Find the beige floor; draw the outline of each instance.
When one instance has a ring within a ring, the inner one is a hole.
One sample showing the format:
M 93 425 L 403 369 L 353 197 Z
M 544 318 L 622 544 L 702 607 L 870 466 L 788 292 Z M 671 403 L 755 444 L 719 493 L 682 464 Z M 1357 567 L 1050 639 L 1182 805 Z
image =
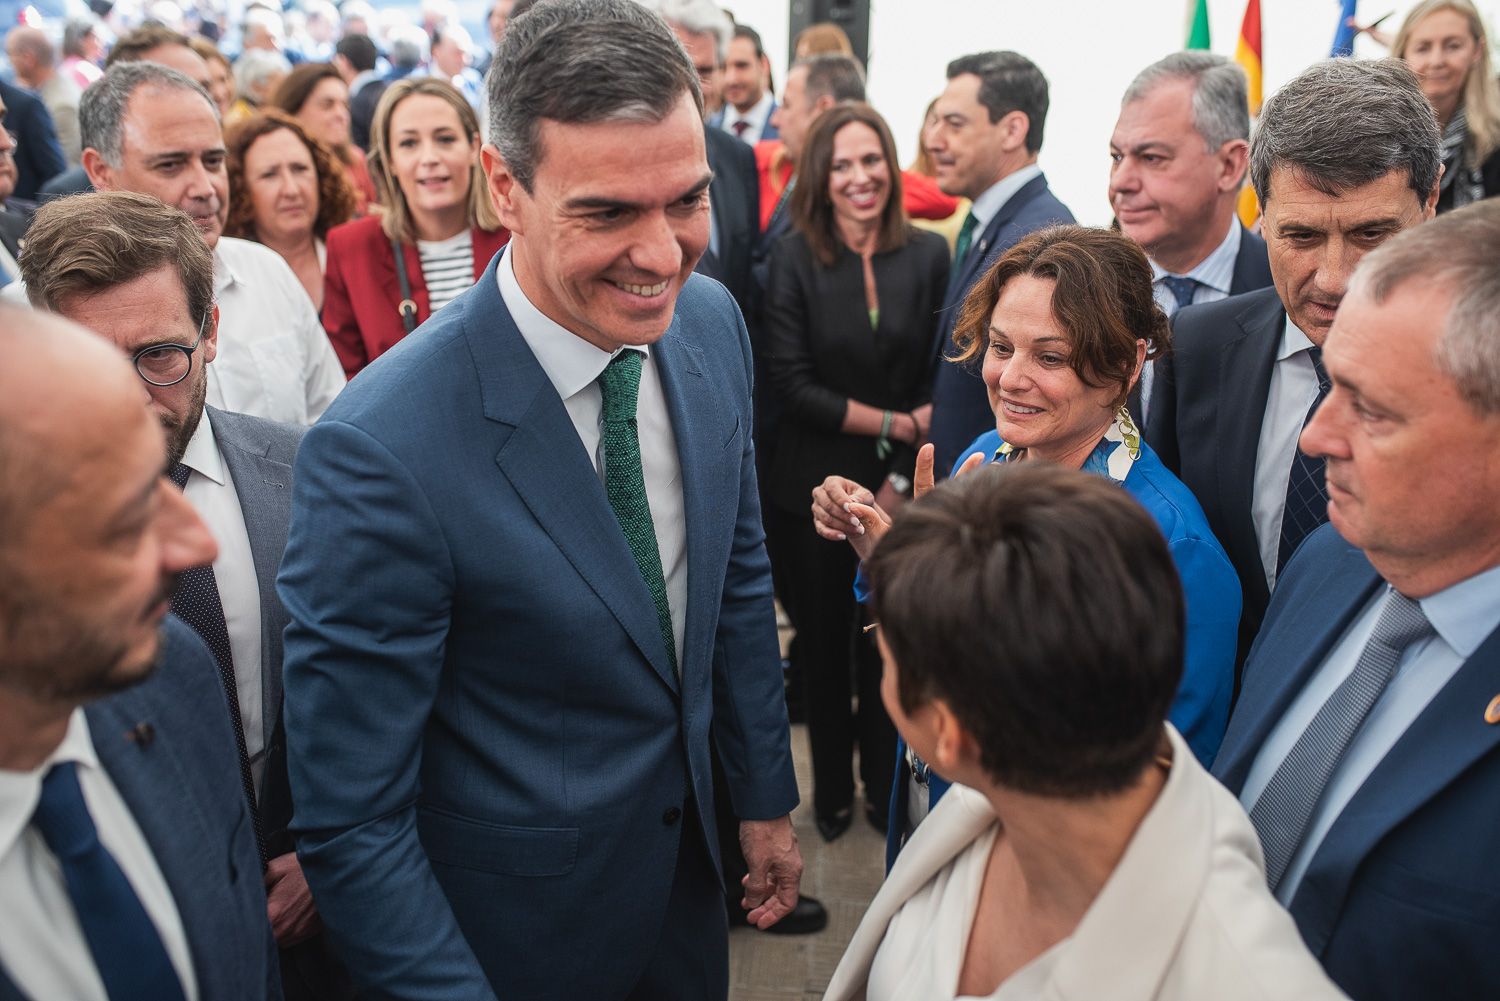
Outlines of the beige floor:
M 863 821 L 862 804 L 855 804 L 856 819 L 849 832 L 831 845 L 824 843 L 814 827 L 810 795 L 811 785 L 806 726 L 792 727 L 794 758 L 803 801 L 793 817 L 805 863 L 803 890 L 825 903 L 831 917 L 828 927 L 820 934 L 801 936 L 777 936 L 750 929 L 735 929 L 730 936 L 730 1001 L 815 1001 L 822 996 L 832 972 L 884 874 L 884 839 Z

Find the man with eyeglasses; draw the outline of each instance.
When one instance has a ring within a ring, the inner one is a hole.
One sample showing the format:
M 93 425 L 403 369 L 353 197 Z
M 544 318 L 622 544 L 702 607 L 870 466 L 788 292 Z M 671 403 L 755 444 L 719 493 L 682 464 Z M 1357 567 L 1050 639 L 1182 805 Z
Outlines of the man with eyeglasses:
M 218 351 L 219 309 L 214 300 L 213 258 L 191 217 L 148 196 L 129 192 L 100 192 L 49 202 L 38 211 L 28 235 L 21 273 L 32 305 L 61 314 L 103 335 L 128 354 L 150 398 L 149 407 L 167 431 L 168 473 L 210 528 L 220 550 L 212 565 L 183 574 L 172 597 L 172 610 L 204 637 L 218 664 L 240 758 L 241 774 L 265 868 L 269 919 L 281 952 L 287 998 L 339 998 L 341 976 L 327 959 L 316 910 L 286 829 L 291 815 L 285 747 L 281 732 L 281 637 L 288 620 L 273 586 L 289 523 L 293 460 L 305 428 L 206 407 L 208 368 Z

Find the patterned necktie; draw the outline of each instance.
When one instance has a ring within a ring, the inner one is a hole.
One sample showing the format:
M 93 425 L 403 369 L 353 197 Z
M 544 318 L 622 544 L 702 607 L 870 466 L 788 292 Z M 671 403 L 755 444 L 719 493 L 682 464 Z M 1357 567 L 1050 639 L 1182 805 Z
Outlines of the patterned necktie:
M 607 495 L 637 566 L 652 596 L 669 662 L 675 671 L 677 667 L 676 647 L 661 559 L 645 486 L 638 432 L 637 405 L 643 357 L 642 352 L 626 349 L 616 354 L 598 380 L 603 398 L 602 417 L 605 481 Z
M 1328 520 L 1324 458 L 1306 455 L 1298 447 L 1294 452 L 1283 513 L 1277 565 L 1278 575 L 1305 537 Z M 1303 422 L 1304 429 L 1328 393 L 1331 383 L 1321 360 L 1321 350 L 1316 345 L 1306 349 L 1317 376 L 1318 392 Z
M 1434 631 L 1418 603 L 1391 589 L 1369 640 L 1352 672 L 1321 707 L 1274 774 L 1249 814 L 1263 844 L 1269 887 L 1275 891 L 1300 844 L 1319 799 L 1348 746 L 1395 673 L 1404 649 Z
M 743 139 L 746 132 L 750 128 L 750 123 L 746 120 L 739 120 L 732 123 L 731 126 L 737 138 Z
M 955 273 L 961 269 L 970 249 L 974 232 L 977 227 L 978 221 L 972 210 L 967 214 L 957 237 L 954 253 L 953 269 Z
M 41 794 L 31 822 L 56 858 L 74 910 L 110 1001 L 183 1001 L 185 993 L 158 931 L 118 862 L 102 843 L 80 788 L 75 761 L 54 763 L 43 780 Z
M 1165 275 L 1159 279 L 1171 293 L 1177 305 L 1178 310 L 1193 303 L 1196 291 L 1200 284 L 1196 279 L 1169 275 Z
M 214 656 L 225 695 L 239 759 L 241 778 L 254 829 L 257 847 L 264 868 L 267 858 L 239 704 L 237 682 L 224 612 L 212 564 L 187 570 L 181 574 L 171 599 L 171 611 L 192 628 L 205 642 Z M 185 486 L 191 471 L 179 461 L 169 473 L 169 478 L 182 490 Z

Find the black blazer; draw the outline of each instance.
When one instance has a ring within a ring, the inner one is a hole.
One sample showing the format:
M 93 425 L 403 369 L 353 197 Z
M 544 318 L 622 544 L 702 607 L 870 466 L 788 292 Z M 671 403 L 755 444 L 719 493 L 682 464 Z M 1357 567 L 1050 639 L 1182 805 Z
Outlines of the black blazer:
M 40 99 L 29 92 L 0 80 L 0 96 L 6 107 L 5 126 L 15 138 L 14 157 L 18 174 L 13 197 L 34 200 L 42 184 L 66 170 L 67 166 L 50 113 Z
M 1496 150 L 1480 165 L 1479 170 L 1481 176 L 1483 197 L 1487 199 L 1500 194 L 1500 150 Z M 1451 184 L 1440 192 L 1435 211 L 1440 214 L 1453 209 L 1454 188 Z
M 1287 314 L 1273 286 L 1216 302 L 1185 307 L 1173 318 L 1173 352 L 1158 361 L 1145 438 L 1166 466 L 1192 490 L 1240 577 L 1243 600 L 1236 668 L 1242 665 L 1264 616 L 1269 596 L 1252 514 L 1257 451 L 1273 368 Z
M 714 226 L 717 234 L 718 252 L 706 250 L 695 270 L 716 279 L 726 286 L 747 318 L 754 312 L 751 275 L 751 257 L 758 237 L 759 193 L 755 158 L 752 148 L 723 131 L 705 127 L 705 136 L 708 164 L 714 175 L 710 190 Z
M 784 237 L 773 254 L 765 308 L 768 377 L 780 411 L 766 489 L 769 501 L 786 512 L 806 514 L 813 488 L 831 473 L 843 474 L 875 490 L 891 466 L 876 455 L 874 438 L 845 434 L 841 428 L 849 398 L 878 408 L 909 412 L 930 400 L 933 333 L 948 277 L 947 241 L 934 233 L 914 229 L 905 247 L 875 255 L 872 262 L 880 303 L 879 323 L 872 332 L 866 305 L 861 257 L 843 247 L 831 269 L 819 264 L 805 238 L 796 231 Z

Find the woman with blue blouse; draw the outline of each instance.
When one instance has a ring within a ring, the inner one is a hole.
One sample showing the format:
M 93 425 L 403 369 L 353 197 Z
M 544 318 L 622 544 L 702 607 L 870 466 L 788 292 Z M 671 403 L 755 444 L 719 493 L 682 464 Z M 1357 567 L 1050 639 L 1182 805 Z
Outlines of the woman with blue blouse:
M 1045 461 L 1097 474 L 1118 483 L 1150 513 L 1166 537 L 1186 595 L 1186 645 L 1183 677 L 1168 717 L 1201 762 L 1211 764 L 1227 724 L 1241 597 L 1237 576 L 1192 493 L 1155 456 L 1130 418 L 1124 402 L 1144 363 L 1170 351 L 1170 326 L 1152 296 L 1150 265 L 1138 245 L 1115 232 L 1069 225 L 1038 231 L 1005 253 L 967 296 L 956 330 L 954 363 L 980 366 L 997 426 L 975 440 L 953 471 L 955 476 L 980 464 Z M 891 524 L 868 488 L 841 476 L 830 476 L 813 493 L 814 524 L 822 537 L 848 540 L 863 560 Z M 901 745 L 890 815 L 890 857 L 948 786 Z M 995 609 L 995 629 L 1025 630 L 1028 596 L 1018 593 L 1009 607 Z M 931 479 L 931 446 L 919 458 L 918 490 Z

